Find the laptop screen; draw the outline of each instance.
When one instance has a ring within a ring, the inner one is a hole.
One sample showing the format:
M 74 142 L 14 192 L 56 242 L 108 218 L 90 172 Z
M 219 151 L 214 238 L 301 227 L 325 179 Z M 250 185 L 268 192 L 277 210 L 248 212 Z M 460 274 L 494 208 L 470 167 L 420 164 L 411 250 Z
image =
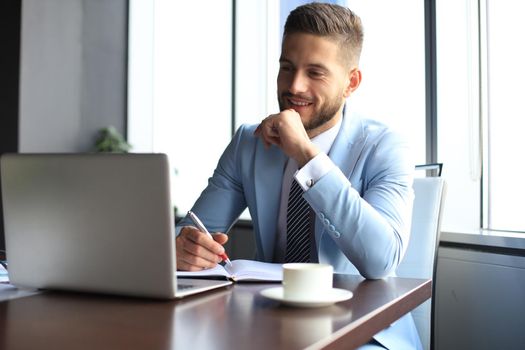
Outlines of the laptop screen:
M 171 297 L 174 293 L 175 255 L 174 246 L 174 222 L 169 183 L 170 171 L 167 157 L 162 154 L 6 154 L 1 157 L 1 176 L 8 264 L 11 283 L 29 287 L 66 289 L 146 296 Z

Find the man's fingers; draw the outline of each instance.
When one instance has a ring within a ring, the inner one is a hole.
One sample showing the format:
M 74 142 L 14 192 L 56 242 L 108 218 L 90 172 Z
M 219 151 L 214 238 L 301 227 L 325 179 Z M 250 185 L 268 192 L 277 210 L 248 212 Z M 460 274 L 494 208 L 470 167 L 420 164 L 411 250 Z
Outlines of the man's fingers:
M 221 259 L 219 258 L 216 260 L 211 261 L 187 252 L 177 252 L 177 270 L 196 271 L 215 267 L 219 263 Z
M 186 236 L 189 240 L 199 246 L 201 246 L 212 252 L 216 255 L 222 254 L 224 253 L 224 249 L 221 244 L 219 244 L 212 238 L 211 238 L 206 234 L 196 229 L 192 229 Z
M 176 239 L 176 247 L 177 269 L 182 270 L 194 271 L 214 267 L 222 260 L 218 255 L 224 253 L 224 248 L 217 242 L 195 228 L 191 227 L 183 228 L 180 235 Z M 224 238 L 219 239 L 224 240 Z
M 214 234 L 213 237 L 214 240 L 221 245 L 224 245 L 228 240 L 228 235 L 221 233 L 216 233 L 218 234 Z
M 189 236 L 187 240 L 183 241 L 182 247 L 184 251 L 192 255 L 205 259 L 209 261 L 214 261 L 219 262 L 220 260 L 219 255 L 224 253 L 224 248 L 219 244 L 212 239 L 207 236 L 204 233 L 202 238 L 201 235 L 195 236 Z
M 272 115 L 262 121 L 256 129 L 253 134 L 261 138 L 265 147 L 268 148 L 273 144 L 277 146 L 281 144 L 279 132 L 277 126 L 275 122 L 276 117 Z

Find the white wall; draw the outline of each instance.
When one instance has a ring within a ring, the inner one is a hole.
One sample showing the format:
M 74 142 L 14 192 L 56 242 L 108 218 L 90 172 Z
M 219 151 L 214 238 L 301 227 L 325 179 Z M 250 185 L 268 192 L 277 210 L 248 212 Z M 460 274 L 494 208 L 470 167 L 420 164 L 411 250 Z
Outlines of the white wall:
M 92 147 L 98 129 L 113 124 L 119 131 L 124 131 L 126 110 L 127 24 L 127 0 L 122 0 L 23 0 L 22 5 L 19 140 L 19 152 L 74 152 L 89 151 Z

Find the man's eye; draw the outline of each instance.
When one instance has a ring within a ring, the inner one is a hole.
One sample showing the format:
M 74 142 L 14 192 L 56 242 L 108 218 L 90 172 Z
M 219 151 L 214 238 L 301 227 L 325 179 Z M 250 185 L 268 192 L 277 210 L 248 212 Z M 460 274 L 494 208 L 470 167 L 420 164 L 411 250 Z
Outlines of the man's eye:
M 319 71 L 310 71 L 309 74 L 310 76 L 315 78 L 323 76 L 323 72 Z
M 290 72 L 292 70 L 291 67 L 287 66 L 281 66 L 280 69 L 281 71 L 286 72 Z

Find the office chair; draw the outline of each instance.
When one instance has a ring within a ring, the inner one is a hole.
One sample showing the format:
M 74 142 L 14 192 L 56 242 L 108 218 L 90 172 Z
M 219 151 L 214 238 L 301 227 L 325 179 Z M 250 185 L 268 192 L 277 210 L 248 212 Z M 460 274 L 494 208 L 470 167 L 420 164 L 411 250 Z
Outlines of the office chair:
M 432 290 L 434 296 L 435 284 L 434 279 L 436 270 L 437 250 L 440 233 L 440 228 L 446 185 L 445 181 L 440 177 L 442 164 L 419 166 L 415 169 L 430 171 L 435 165 L 436 177 L 418 177 L 414 179 L 413 187 L 415 195 L 413 207 L 411 233 L 409 244 L 404 257 L 397 269 L 397 276 L 404 277 L 433 279 Z M 424 348 L 428 350 L 432 347 L 432 336 L 433 320 L 432 316 L 434 307 L 433 298 L 411 311 Z

